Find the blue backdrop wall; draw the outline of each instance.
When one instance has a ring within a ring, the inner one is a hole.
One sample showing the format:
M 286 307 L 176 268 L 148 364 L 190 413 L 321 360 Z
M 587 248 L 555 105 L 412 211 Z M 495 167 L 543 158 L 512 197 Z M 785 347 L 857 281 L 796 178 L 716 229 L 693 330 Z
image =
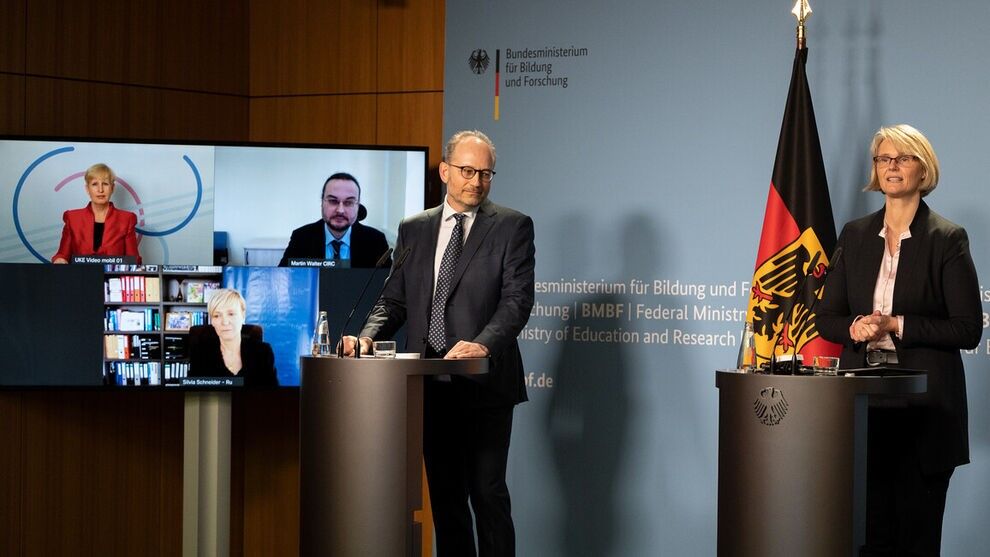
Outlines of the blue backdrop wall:
M 715 551 L 717 465 L 717 398 L 713 370 L 734 364 L 794 53 L 794 22 L 789 1 L 719 2 L 626 1 L 622 3 L 466 0 L 447 3 L 444 131 L 478 127 L 491 135 L 499 150 L 492 199 L 532 214 L 537 226 L 537 306 L 522 337 L 532 400 L 517 409 L 509 473 L 520 555 L 713 555 Z M 980 276 L 990 273 L 990 227 L 985 182 L 989 90 L 986 32 L 990 6 L 975 0 L 946 2 L 819 0 L 808 24 L 810 54 L 808 68 L 837 226 L 882 206 L 880 195 L 861 193 L 869 169 L 868 144 L 879 125 L 906 122 L 926 132 L 943 164 L 941 185 L 927 200 L 936 211 L 967 227 Z M 987 337 L 977 351 L 966 355 L 973 463 L 957 470 L 950 487 L 943 548 L 945 555 L 972 555 L 990 544 L 984 516 L 990 515 L 990 357 Z M 496 61 L 500 70 L 498 120 L 495 113 Z

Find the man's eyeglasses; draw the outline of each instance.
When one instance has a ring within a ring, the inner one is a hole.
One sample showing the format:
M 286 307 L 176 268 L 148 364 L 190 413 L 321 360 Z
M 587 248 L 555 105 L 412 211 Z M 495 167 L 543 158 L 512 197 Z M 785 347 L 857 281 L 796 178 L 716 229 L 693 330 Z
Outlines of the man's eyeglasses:
M 477 169 L 470 166 L 461 166 L 449 163 L 448 165 L 459 169 L 463 178 L 469 180 L 475 177 L 475 175 L 479 175 L 481 181 L 487 183 L 492 181 L 496 172 L 490 169 Z
M 352 209 L 358 205 L 358 201 L 354 199 L 346 199 L 342 201 L 334 197 L 328 196 L 323 198 L 323 201 L 328 205 L 332 207 L 342 206 L 347 209 Z
M 907 165 L 912 163 L 916 160 L 918 160 L 916 156 L 912 155 L 900 155 L 896 157 L 884 156 L 877 156 L 873 157 L 874 164 L 885 166 L 889 165 L 892 161 L 896 161 L 898 166 Z

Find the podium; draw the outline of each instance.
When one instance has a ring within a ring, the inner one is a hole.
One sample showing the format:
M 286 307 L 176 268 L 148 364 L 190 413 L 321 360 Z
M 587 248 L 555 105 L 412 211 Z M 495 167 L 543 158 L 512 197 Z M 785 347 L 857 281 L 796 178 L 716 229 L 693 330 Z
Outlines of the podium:
M 719 392 L 718 489 L 718 556 L 768 556 L 855 556 L 865 540 L 866 444 L 869 397 L 883 396 L 897 401 L 897 396 L 927 391 L 927 376 L 922 372 L 876 368 L 856 371 L 854 376 L 788 376 L 745 373 L 736 370 L 716 372 L 716 386 Z
M 423 388 L 425 375 L 470 375 L 488 373 L 488 359 L 441 360 L 435 359 L 314 358 L 301 357 L 300 418 L 300 555 L 375 556 L 392 557 L 420 555 L 421 524 L 414 521 L 414 513 L 422 508 L 422 472 Z

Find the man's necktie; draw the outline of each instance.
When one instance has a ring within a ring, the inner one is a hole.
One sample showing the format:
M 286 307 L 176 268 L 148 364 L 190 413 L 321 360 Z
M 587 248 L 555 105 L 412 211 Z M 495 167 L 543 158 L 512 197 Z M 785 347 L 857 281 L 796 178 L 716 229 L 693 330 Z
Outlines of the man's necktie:
M 452 216 L 457 220 L 451 232 L 450 240 L 443 254 L 437 278 L 437 282 L 431 310 L 428 338 L 429 345 L 438 353 L 443 355 L 446 351 L 445 308 L 449 293 L 454 270 L 463 248 L 463 219 L 467 215 L 456 213 Z
M 335 239 L 330 242 L 333 250 L 333 259 L 340 259 L 340 248 L 344 242 L 340 240 Z

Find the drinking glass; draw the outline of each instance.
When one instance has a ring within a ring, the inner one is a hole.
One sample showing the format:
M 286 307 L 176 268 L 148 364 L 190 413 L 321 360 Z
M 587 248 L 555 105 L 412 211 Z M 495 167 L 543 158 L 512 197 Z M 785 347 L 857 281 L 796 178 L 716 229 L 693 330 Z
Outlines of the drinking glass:
M 375 341 L 373 344 L 374 358 L 384 358 L 391 359 L 396 357 L 396 341 Z
M 839 358 L 834 356 L 815 356 L 814 363 L 815 373 L 818 375 L 836 375 L 839 365 Z

